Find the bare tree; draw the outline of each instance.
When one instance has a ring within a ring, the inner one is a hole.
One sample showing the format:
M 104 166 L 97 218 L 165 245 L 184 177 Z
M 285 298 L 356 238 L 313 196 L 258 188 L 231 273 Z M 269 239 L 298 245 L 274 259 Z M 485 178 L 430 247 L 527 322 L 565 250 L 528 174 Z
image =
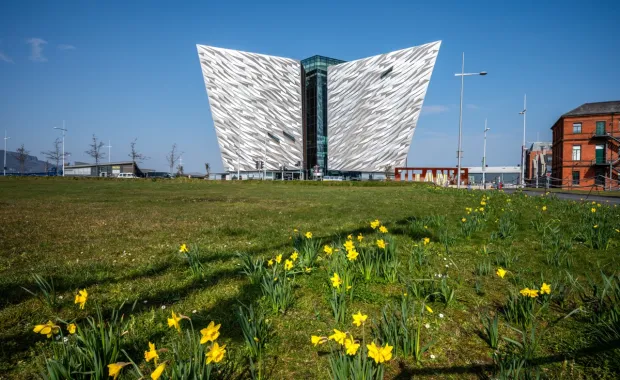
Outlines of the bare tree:
M 104 143 L 98 140 L 96 136 L 93 134 L 92 138 L 92 142 L 93 143 L 89 144 L 90 149 L 84 152 L 95 160 L 96 172 L 96 176 L 99 176 L 99 161 L 105 158 L 105 153 L 101 150 L 104 146 Z
M 208 179 L 210 178 L 210 165 L 209 163 L 205 163 L 205 172 L 206 170 L 205 178 Z
M 169 166 L 169 171 L 170 175 L 172 175 L 174 166 L 179 159 L 179 158 L 182 153 L 177 152 L 177 147 L 176 143 L 174 143 L 170 152 L 166 157 L 167 162 Z
M 137 138 L 135 138 L 130 144 L 130 148 L 131 150 L 128 156 L 130 157 L 134 164 L 150 159 L 136 149 Z
M 389 165 L 389 164 L 385 166 L 384 170 L 386 181 L 389 181 L 391 178 L 393 174 L 393 169 L 392 165 Z
M 48 151 L 41 152 L 42 156 L 43 154 L 48 160 L 56 163 L 56 174 L 59 175 L 59 170 L 60 162 L 63 158 L 62 147 L 62 139 L 56 138 L 53 144 L 53 149 Z M 65 158 L 69 156 L 71 152 L 64 152 Z
M 25 149 L 24 144 L 22 144 L 21 147 L 16 150 L 17 156 L 16 154 L 16 159 L 18 160 L 20 167 L 20 174 L 24 174 L 25 163 L 27 159 L 30 152 L 29 151 Z
M 44 170 L 46 174 L 47 175 L 48 175 L 50 164 L 48 160 L 46 160 L 44 164 Z
M 184 170 L 183 165 L 179 164 L 178 166 L 177 164 L 177 168 L 176 166 L 177 171 L 176 175 L 179 176 L 183 176 L 184 174 Z

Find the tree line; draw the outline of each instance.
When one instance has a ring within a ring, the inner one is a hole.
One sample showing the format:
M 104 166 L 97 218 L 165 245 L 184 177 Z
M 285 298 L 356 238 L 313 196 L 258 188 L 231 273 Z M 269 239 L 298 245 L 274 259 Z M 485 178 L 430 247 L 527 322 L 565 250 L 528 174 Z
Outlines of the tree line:
M 63 158 L 66 160 L 70 153 L 66 151 L 63 154 L 62 145 L 62 139 L 56 138 L 53 143 L 53 149 L 40 152 L 45 157 L 46 161 L 45 172 L 49 171 L 49 162 L 55 163 L 57 176 L 59 174 L 58 169 Z M 93 134 L 92 139 L 85 153 L 93 159 L 96 167 L 96 175 L 99 176 L 99 168 L 101 160 L 106 159 L 106 153 L 102 150 L 105 146 L 104 143 Z M 184 166 L 179 162 L 183 153 L 179 151 L 176 143 L 173 143 L 171 150 L 166 156 L 166 161 L 169 167 L 169 172 L 172 176 L 176 164 L 176 175 L 184 175 Z M 128 156 L 134 164 L 140 163 L 151 158 L 145 155 L 137 149 L 137 137 L 130 144 L 130 152 Z M 16 151 L 16 158 L 20 166 L 20 174 L 24 174 L 25 164 L 31 151 L 25 149 L 24 143 Z M 206 178 L 209 178 L 211 168 L 209 163 L 205 163 Z

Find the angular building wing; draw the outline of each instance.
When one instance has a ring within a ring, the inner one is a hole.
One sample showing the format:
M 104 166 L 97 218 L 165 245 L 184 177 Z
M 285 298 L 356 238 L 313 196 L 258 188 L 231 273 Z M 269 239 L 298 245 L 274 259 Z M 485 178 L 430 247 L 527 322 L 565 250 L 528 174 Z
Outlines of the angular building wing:
M 328 161 L 330 170 L 370 172 L 382 172 L 388 167 L 405 166 L 407 155 L 441 43 L 439 41 L 423 45 L 332 66 L 328 68 L 327 92 L 328 96 Z
M 198 52 L 224 168 L 227 170 L 256 171 L 256 161 L 264 161 L 266 170 L 278 170 L 282 166 L 293 167 L 301 163 L 303 154 L 301 62 L 291 59 L 244 52 L 201 45 L 197 45 Z

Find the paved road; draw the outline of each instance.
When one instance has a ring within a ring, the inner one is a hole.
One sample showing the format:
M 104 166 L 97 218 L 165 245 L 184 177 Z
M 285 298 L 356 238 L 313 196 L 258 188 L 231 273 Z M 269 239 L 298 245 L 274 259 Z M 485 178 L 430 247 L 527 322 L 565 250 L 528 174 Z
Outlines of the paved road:
M 607 197 L 599 196 L 592 194 L 588 196 L 587 194 L 581 194 L 559 193 L 552 193 L 560 199 L 580 201 L 581 199 L 591 201 L 595 201 L 602 204 L 606 203 L 611 204 L 620 204 L 620 197 Z M 544 192 L 523 190 L 525 193 L 531 196 L 539 196 L 544 195 Z M 508 193 L 512 193 L 517 190 L 511 189 L 506 189 L 505 192 Z

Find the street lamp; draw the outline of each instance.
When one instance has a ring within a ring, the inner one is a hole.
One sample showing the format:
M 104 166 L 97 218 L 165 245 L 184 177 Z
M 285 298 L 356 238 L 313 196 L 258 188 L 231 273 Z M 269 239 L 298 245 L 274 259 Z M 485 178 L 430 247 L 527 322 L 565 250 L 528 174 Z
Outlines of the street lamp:
M 484 189 L 486 189 L 486 150 L 487 132 L 491 129 L 487 127 L 487 119 L 485 119 L 484 138 L 483 150 L 482 171 L 482 180 Z
M 62 155 L 63 159 L 62 168 L 63 173 L 62 175 L 64 178 L 65 174 L 65 133 L 67 130 L 65 127 L 65 122 L 63 119 L 63 126 L 62 128 L 58 127 L 54 127 L 54 129 L 57 129 L 62 131 L 62 144 L 63 146 L 62 151 L 63 149 Z
M 523 188 L 525 187 L 525 183 L 524 172 L 525 165 L 526 137 L 526 110 L 527 112 L 526 105 L 526 95 L 524 95 L 524 104 L 523 111 L 519 112 L 520 115 L 523 115 L 523 142 L 521 156 L 522 154 L 521 167 L 521 184 Z
M 6 158 L 7 144 L 7 140 L 11 138 L 9 137 L 7 137 L 7 132 L 5 129 L 4 146 L 4 159 L 3 172 L 3 176 L 6 176 Z
M 459 131 L 458 148 L 457 155 L 458 159 L 457 174 L 457 188 L 460 189 L 461 185 L 461 169 L 462 147 L 462 116 L 463 102 L 464 80 L 464 76 L 471 76 L 478 75 L 483 76 L 487 75 L 487 71 L 483 71 L 478 73 L 464 73 L 464 51 L 462 57 L 462 73 L 457 73 L 454 75 L 461 78 L 461 90 L 460 101 L 459 124 Z

